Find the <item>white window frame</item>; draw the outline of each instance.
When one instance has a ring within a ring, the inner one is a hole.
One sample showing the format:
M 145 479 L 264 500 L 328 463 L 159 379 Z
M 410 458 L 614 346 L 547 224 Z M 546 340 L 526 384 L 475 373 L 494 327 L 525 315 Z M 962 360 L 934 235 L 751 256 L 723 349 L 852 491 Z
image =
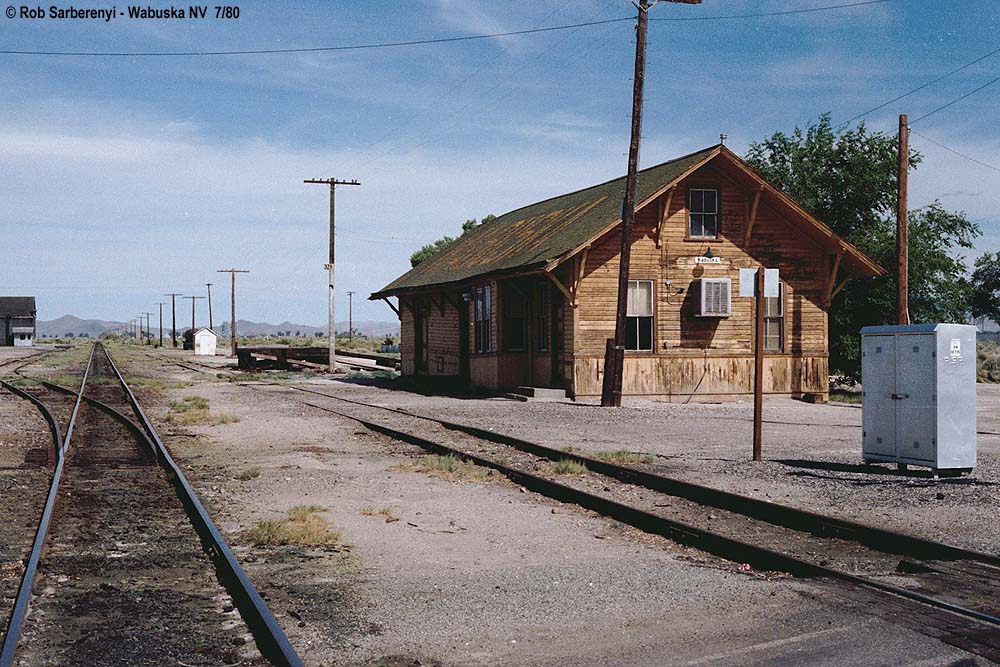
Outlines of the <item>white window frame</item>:
M 719 190 L 716 188 L 689 188 L 687 197 L 688 219 L 688 238 L 695 239 L 718 239 L 720 230 L 720 203 Z M 706 213 L 703 211 L 694 211 L 692 207 L 692 195 L 697 192 L 703 193 L 708 192 L 714 193 L 715 201 L 715 213 Z M 701 225 L 703 232 L 705 228 L 705 216 L 713 216 L 715 234 L 694 234 L 692 215 L 697 215 L 702 216 L 702 223 Z
M 764 306 L 764 352 L 784 353 L 785 343 L 785 286 L 783 282 L 778 282 L 779 292 L 777 297 L 764 297 Z M 769 347 L 767 331 L 769 322 L 776 322 L 778 327 L 778 347 Z M 778 309 L 777 315 L 770 310 L 770 305 L 776 302 Z
M 712 317 L 719 318 L 731 316 L 732 306 L 732 282 L 730 278 L 700 278 L 698 287 L 697 317 Z M 724 287 L 725 291 L 725 301 L 724 308 L 720 309 L 712 309 L 708 303 L 708 295 L 710 287 L 716 285 Z
M 631 311 L 627 311 L 626 316 L 626 324 L 629 319 L 634 319 L 636 328 L 635 332 L 636 348 L 625 347 L 627 351 L 649 352 L 653 351 L 656 345 L 655 326 L 656 303 L 655 298 L 655 280 L 637 279 L 628 281 L 628 288 L 630 292 L 634 285 L 638 290 L 638 283 L 649 283 L 649 315 L 635 315 Z M 641 324 L 640 320 L 646 319 L 650 319 L 650 346 L 647 348 L 639 347 Z

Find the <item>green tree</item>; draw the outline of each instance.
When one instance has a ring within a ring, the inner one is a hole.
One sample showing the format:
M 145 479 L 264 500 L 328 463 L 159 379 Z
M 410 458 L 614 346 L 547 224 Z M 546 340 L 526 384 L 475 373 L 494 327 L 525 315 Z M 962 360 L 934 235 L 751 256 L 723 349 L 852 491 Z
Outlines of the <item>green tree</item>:
M 853 280 L 837 296 L 829 311 L 830 371 L 857 378 L 860 372 L 860 327 L 895 323 L 896 303 L 896 277 L 892 269 L 896 266 L 895 217 L 897 182 L 897 137 L 870 131 L 863 125 L 839 132 L 833 128 L 826 113 L 804 131 L 798 127 L 789 135 L 779 132 L 749 148 L 746 158 L 761 174 L 890 271 L 888 275 L 872 280 Z M 982 232 L 962 214 L 946 211 L 938 202 L 909 213 L 909 286 L 911 322 L 962 321 L 969 315 L 971 288 L 960 249 L 972 248 L 972 241 Z M 920 153 L 910 150 L 910 167 L 915 169 L 921 160 Z
M 453 243 L 457 239 L 446 235 L 431 244 L 425 245 L 411 255 L 410 259 L 411 263 L 411 267 L 415 267 L 427 259 L 435 255 Z M 462 225 L 462 232 L 461 236 L 471 231 L 477 226 L 494 220 L 496 216 L 492 214 L 488 214 L 480 222 L 473 218 L 465 221 Z
M 995 253 L 986 253 L 976 260 L 971 280 L 972 300 L 971 306 L 973 318 L 983 327 L 987 319 L 991 319 L 995 322 L 1000 322 L 1000 252 Z

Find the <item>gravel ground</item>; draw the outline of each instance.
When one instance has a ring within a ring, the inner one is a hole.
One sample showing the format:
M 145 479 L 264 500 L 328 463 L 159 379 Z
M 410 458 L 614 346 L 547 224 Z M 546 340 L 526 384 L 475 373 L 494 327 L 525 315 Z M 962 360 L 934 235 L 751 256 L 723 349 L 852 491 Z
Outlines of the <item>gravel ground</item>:
M 636 532 L 592 514 L 554 503 L 494 477 L 454 482 L 399 468 L 421 452 L 360 429 L 353 423 L 312 409 L 137 354 L 118 352 L 127 376 L 146 376 L 180 388 L 139 390 L 145 406 L 221 527 L 231 536 L 249 572 L 308 664 L 444 665 L 555 665 L 988 664 L 943 643 L 861 613 L 856 606 L 832 601 L 817 584 L 735 570 L 732 565 Z M 587 406 L 434 398 L 370 388 L 351 383 L 321 381 L 330 389 L 367 400 L 372 398 L 510 432 L 558 446 L 569 444 L 593 450 L 623 448 L 661 453 L 668 472 L 725 486 L 739 480 L 763 490 L 761 497 L 795 497 L 802 506 L 826 509 L 827 500 L 812 498 L 814 485 L 831 486 L 860 507 L 853 494 L 872 490 L 851 480 L 867 474 L 870 484 L 887 480 L 872 473 L 825 471 L 822 479 L 791 474 L 800 469 L 773 461 L 757 466 L 742 463 L 734 445 L 695 435 L 726 420 L 736 435 L 750 427 L 739 422 L 744 406 L 667 406 L 652 403 L 611 413 Z M 343 535 L 338 549 L 241 546 L 240 532 L 262 519 L 274 519 L 303 502 L 328 508 L 323 514 Z M 791 402 L 781 410 L 786 421 L 844 423 L 825 430 L 809 455 L 826 462 L 824 451 L 838 451 L 849 463 L 853 425 L 837 420 L 856 411 L 828 406 L 803 406 L 818 413 L 787 414 L 801 407 Z M 168 401 L 194 395 L 207 398 L 213 410 L 240 417 L 239 423 L 181 428 L 162 421 Z M 808 426 L 768 424 L 765 453 L 779 454 L 777 431 L 787 444 Z M 931 480 L 905 476 L 900 484 L 875 486 L 886 498 Z M 666 446 L 687 436 L 698 449 L 698 458 L 679 458 L 688 448 Z M 260 475 L 239 481 L 238 474 L 255 467 Z M 386 509 L 393 520 L 364 513 Z M 711 409 L 720 409 L 731 419 L 720 421 Z

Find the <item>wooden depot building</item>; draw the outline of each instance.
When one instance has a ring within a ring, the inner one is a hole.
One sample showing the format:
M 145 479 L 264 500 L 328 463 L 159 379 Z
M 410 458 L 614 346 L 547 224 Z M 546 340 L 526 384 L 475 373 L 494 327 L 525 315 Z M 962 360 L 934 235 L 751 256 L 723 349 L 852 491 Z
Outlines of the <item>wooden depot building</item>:
M 722 144 L 639 171 L 635 226 L 632 231 L 623 394 L 670 400 L 726 400 L 752 392 L 754 299 L 739 296 L 739 268 L 779 268 L 780 296 L 766 299 L 764 389 L 766 393 L 825 400 L 828 396 L 828 308 L 847 280 L 883 275 L 884 269 L 763 178 Z M 387 301 L 401 319 L 402 373 L 411 376 L 444 376 L 479 387 L 503 389 L 521 386 L 562 388 L 572 397 L 593 397 L 601 394 L 605 342 L 614 332 L 620 245 L 621 206 L 625 177 L 519 208 L 474 228 L 370 297 Z M 388 298 L 398 297 L 398 309 Z

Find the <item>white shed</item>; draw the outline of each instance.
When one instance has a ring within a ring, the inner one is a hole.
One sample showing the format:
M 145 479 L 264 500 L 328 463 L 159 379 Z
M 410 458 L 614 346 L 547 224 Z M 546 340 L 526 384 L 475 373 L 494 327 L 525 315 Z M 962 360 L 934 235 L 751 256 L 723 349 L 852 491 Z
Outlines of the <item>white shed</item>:
M 215 356 L 218 334 L 208 328 L 200 328 L 194 332 L 194 351 L 195 355 Z

